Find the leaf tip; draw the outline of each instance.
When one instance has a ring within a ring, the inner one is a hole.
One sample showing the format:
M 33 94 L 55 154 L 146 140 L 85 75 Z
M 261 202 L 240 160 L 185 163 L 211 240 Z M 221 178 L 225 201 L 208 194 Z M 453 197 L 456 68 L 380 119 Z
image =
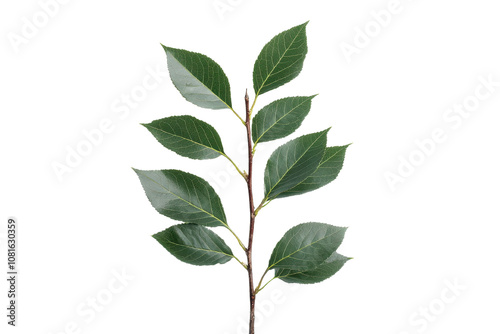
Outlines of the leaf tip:
M 140 125 L 146 128 L 149 128 L 150 127 L 150 123 L 139 123 Z
M 330 131 L 332 127 L 331 126 L 326 129 L 321 132 L 325 134 L 326 134 Z
M 169 48 L 169 47 L 161 43 L 160 44 L 163 48 L 166 52 Z
M 163 45 L 164 44 L 161 44 L 163 48 L 166 53 L 171 53 L 177 50 L 179 49 L 177 49 Z
M 139 175 L 140 173 L 141 171 L 142 173 L 142 170 L 131 167 L 134 172 Z

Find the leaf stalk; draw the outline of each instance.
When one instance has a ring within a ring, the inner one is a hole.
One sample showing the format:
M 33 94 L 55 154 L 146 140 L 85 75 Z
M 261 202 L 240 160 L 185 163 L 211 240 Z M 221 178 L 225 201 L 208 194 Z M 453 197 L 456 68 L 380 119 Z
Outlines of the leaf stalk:
M 245 127 L 246 125 L 246 123 L 245 122 L 234 109 L 230 107 L 230 109 L 242 123 Z
M 245 173 L 240 170 L 239 168 L 235 163 L 229 156 L 224 153 L 222 153 L 223 156 L 231 162 L 231 163 L 242 177 L 246 180 L 246 178 L 247 178 Z
M 278 277 L 274 277 L 266 283 L 262 288 L 258 288 L 256 291 L 256 294 L 261 291 L 270 283 L 275 279 Z

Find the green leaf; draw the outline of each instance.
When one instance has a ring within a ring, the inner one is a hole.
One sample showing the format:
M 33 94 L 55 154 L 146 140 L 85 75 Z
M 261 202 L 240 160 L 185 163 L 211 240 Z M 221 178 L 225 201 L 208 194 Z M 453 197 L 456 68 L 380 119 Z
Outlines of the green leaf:
M 211 109 L 218 109 L 231 108 L 231 102 L 230 87 L 228 79 L 221 67 L 214 61 L 210 58 L 202 54 L 168 47 L 162 45 L 166 53 L 169 71 L 172 82 L 186 100 L 200 107 Z
M 222 143 L 220 137 L 215 129 L 210 125 L 191 116 L 173 116 L 154 121 L 148 124 L 143 124 L 162 145 L 182 156 L 194 159 L 212 159 L 224 154 Z
M 304 180 L 317 169 L 324 153 L 326 147 L 327 133 L 329 129 L 320 132 L 306 135 L 295 139 L 281 146 L 273 152 L 266 165 L 264 178 L 265 184 L 265 199 L 272 199 L 281 193 L 291 189 Z
M 308 22 L 292 28 L 277 35 L 269 42 L 264 46 L 255 63 L 253 74 L 254 88 L 256 95 L 263 94 L 287 83 L 299 75 L 302 69 L 304 60 L 308 50 L 307 47 L 306 28 Z
M 285 137 L 289 135 L 299 128 L 302 122 L 309 112 L 311 107 L 311 101 L 315 96 L 308 97 L 289 97 L 275 101 L 261 109 L 256 115 L 253 120 L 252 131 L 252 138 L 255 145 L 259 142 L 265 142 Z
M 268 269 L 277 268 L 289 269 L 299 271 L 304 271 L 314 269 L 330 257 L 337 249 L 343 240 L 346 229 L 345 227 L 338 227 L 327 224 L 319 223 L 304 223 L 294 227 L 285 233 L 283 237 L 277 244 L 271 256 Z
M 226 263 L 232 259 L 233 255 L 232 251 L 227 245 L 222 238 L 212 231 L 202 226 L 194 224 L 179 224 L 171 227 L 152 236 L 160 243 L 160 244 L 179 260 L 194 265 L 202 266 L 220 264 Z
M 327 147 L 317 170 L 303 181 L 294 187 L 287 191 L 280 193 L 276 198 L 282 198 L 302 194 L 321 188 L 336 179 L 339 173 L 342 168 L 345 156 L 346 150 L 349 145 L 334 147 Z
M 209 183 L 196 175 L 177 170 L 158 170 L 146 171 L 134 169 L 140 180 L 148 198 L 152 205 L 159 213 L 172 219 L 211 227 L 220 226 L 228 226 L 224 210 L 219 197 Z
M 283 281 L 288 283 L 311 284 L 322 282 L 337 273 L 350 258 L 348 258 L 335 252 L 330 256 L 330 257 L 314 269 L 300 271 L 280 268 L 276 269 L 275 276 Z

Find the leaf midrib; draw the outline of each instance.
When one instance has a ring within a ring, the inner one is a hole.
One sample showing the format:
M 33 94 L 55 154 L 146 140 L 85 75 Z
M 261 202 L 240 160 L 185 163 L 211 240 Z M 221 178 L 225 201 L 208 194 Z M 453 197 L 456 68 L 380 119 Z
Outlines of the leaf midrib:
M 345 146 L 343 147 L 339 147 L 341 148 L 330 157 L 326 160 L 321 162 L 319 166 L 318 165 L 318 169 L 325 163 L 329 161 L 333 158 L 337 156 L 342 150 L 346 148 Z

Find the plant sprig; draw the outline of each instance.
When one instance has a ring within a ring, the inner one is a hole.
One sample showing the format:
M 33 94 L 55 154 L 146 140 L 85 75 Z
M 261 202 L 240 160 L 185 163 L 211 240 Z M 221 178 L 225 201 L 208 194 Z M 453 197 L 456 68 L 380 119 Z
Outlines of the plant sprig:
M 159 213 L 182 223 L 168 228 L 152 236 L 165 248 L 180 261 L 199 266 L 223 264 L 235 259 L 248 272 L 250 308 L 249 333 L 254 334 L 256 295 L 275 279 L 288 283 L 312 284 L 320 282 L 334 275 L 350 259 L 336 252 L 343 240 L 346 228 L 315 222 L 303 223 L 291 228 L 276 245 L 265 271 L 255 287 L 253 257 L 254 235 L 256 218 L 261 209 L 277 199 L 304 194 L 322 187 L 335 180 L 341 170 L 348 145 L 327 147 L 327 129 L 298 137 L 277 148 L 268 159 L 264 173 L 264 195 L 259 205 L 255 206 L 253 190 L 253 161 L 259 144 L 287 137 L 296 131 L 309 113 L 314 95 L 281 98 L 263 107 L 253 116 L 258 97 L 291 81 L 301 72 L 307 52 L 306 22 L 276 35 L 265 45 L 254 64 L 253 77 L 254 98 L 251 105 L 248 92 L 245 93 L 245 117 L 243 118 L 233 109 L 229 81 L 221 67 L 212 59 L 202 54 L 164 46 L 167 58 L 169 73 L 174 85 L 186 100 L 200 107 L 208 109 L 230 109 L 245 127 L 248 150 L 248 170 L 242 171 L 224 150 L 221 138 L 213 126 L 191 116 L 170 116 L 144 125 L 163 146 L 182 156 L 197 160 L 212 159 L 222 156 L 228 160 L 245 180 L 249 203 L 249 227 L 248 244 L 244 244 L 228 223 L 221 200 L 209 183 L 196 175 L 174 169 L 146 171 L 135 170 L 150 202 Z M 221 226 L 229 230 L 245 253 L 246 263 L 239 259 L 221 237 L 209 228 Z M 265 275 L 274 270 L 274 277 L 264 284 Z

